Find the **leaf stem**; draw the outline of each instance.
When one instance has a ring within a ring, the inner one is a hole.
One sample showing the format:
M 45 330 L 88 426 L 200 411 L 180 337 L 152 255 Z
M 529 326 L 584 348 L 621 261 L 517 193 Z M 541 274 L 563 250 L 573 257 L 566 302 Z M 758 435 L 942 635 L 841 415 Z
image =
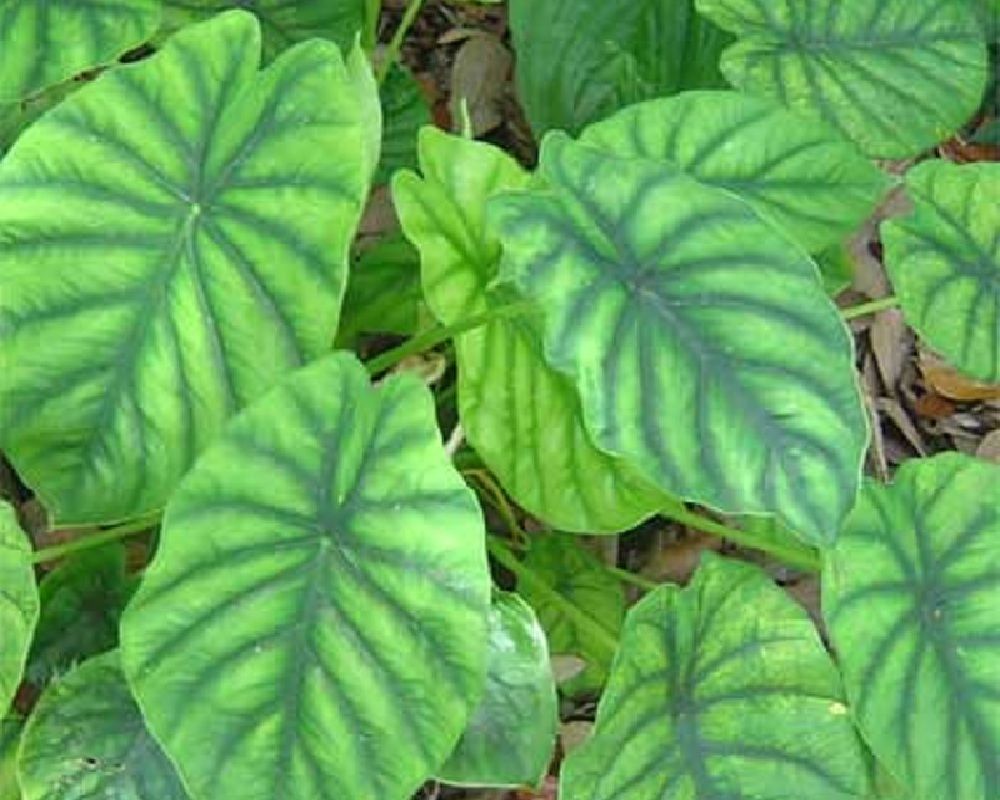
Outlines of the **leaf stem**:
M 398 61 L 405 37 L 420 11 L 423 5 L 423 0 L 409 0 L 400 24 L 393 36 L 376 71 L 377 84 L 381 87 L 393 65 Z
M 653 591 L 659 588 L 662 584 L 656 582 L 645 578 L 630 571 L 617 567 L 606 564 L 602 562 L 602 568 L 622 582 L 631 584 L 645 591 Z
M 841 309 L 841 313 L 845 320 L 851 320 L 869 314 L 889 309 L 895 308 L 899 306 L 899 299 L 894 296 L 890 296 L 850 307 Z
M 373 54 L 377 43 L 378 33 L 378 25 L 381 13 L 382 0 L 365 0 L 364 25 L 362 40 L 362 45 L 364 49 L 369 55 Z
M 70 554 L 94 548 L 144 532 L 157 524 L 160 520 L 160 514 L 133 520 L 99 532 L 80 537 L 64 543 L 35 551 L 32 557 L 32 564 L 38 564 L 58 559 Z

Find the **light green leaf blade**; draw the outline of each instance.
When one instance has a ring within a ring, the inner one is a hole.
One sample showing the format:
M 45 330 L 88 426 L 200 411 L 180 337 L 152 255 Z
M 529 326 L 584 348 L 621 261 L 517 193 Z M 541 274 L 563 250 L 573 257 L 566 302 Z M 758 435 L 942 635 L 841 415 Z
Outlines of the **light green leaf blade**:
M 582 424 L 578 397 L 570 383 L 543 361 L 537 313 L 531 312 L 516 318 L 499 318 L 457 338 L 459 412 L 467 438 L 513 498 L 533 514 L 559 529 L 592 532 L 614 532 L 626 529 L 653 513 L 664 501 L 620 461 L 595 448 Z M 419 151 L 423 177 L 401 172 L 393 182 L 393 195 L 404 231 L 421 253 L 423 291 L 432 312 L 447 325 L 511 301 L 511 291 L 497 282 L 501 246 L 496 236 L 485 231 L 485 201 L 500 191 L 524 188 L 529 178 L 510 157 L 493 147 L 426 128 L 421 132 Z
M 112 798 L 116 800 L 184 800 L 188 798 L 174 768 L 147 730 L 122 674 L 118 650 L 87 661 L 49 687 L 34 710 L 24 731 L 18 758 L 19 777 L 25 800 L 67 800 L 71 798 Z
M 823 119 L 855 142 L 871 157 L 902 158 L 915 155 L 950 136 L 975 113 L 985 89 L 987 60 L 982 29 L 966 0 L 718 0 L 697 0 L 697 9 L 720 26 L 736 34 L 739 40 L 722 54 L 721 70 L 737 89 L 779 100 L 790 108 Z
M 0 360 L 6 369 L 0 392 L 0 445 L 58 521 L 76 523 L 125 519 L 162 507 L 180 476 L 232 412 L 261 394 L 290 369 L 325 352 L 333 338 L 345 282 L 349 246 L 367 194 L 366 127 L 354 87 L 333 44 L 314 41 L 291 49 L 266 71 L 258 73 L 259 31 L 254 16 L 232 12 L 180 32 L 152 59 L 111 72 L 76 93 L 25 133 L 0 165 L 0 237 L 4 252 L 4 289 L 0 297 Z
M 849 235 L 867 218 L 888 186 L 888 180 L 871 162 L 832 128 L 801 117 L 770 100 L 736 92 L 690 92 L 629 107 L 610 118 L 588 127 L 580 139 L 616 155 L 670 161 L 704 184 L 729 190 L 779 226 L 810 252 L 819 252 Z
M 695 12 L 695 0 L 633 0 L 623 3 L 594 3 L 589 0 L 511 0 L 509 7 L 511 32 L 518 59 L 517 78 L 519 98 L 538 137 L 553 128 L 573 132 L 634 102 L 674 94 L 686 89 L 719 87 L 726 85 L 718 69 L 719 55 L 732 38 Z
M 438 779 L 447 783 L 468 786 L 513 787 L 538 785 L 544 777 L 553 754 L 558 724 L 557 696 L 544 632 L 530 607 L 515 593 L 495 592 L 490 612 L 486 685 L 482 699 L 474 712 L 456 749 L 437 773 Z
M 382 115 L 385 120 L 381 149 L 381 159 L 374 181 L 375 185 L 388 183 L 395 170 L 416 168 L 418 161 L 418 135 L 421 128 L 432 123 L 430 109 L 419 84 L 408 70 L 395 64 L 389 71 L 380 91 Z
M 584 420 L 594 441 L 606 451 L 628 459 L 664 492 L 729 513 L 774 513 L 810 543 L 831 542 L 856 493 L 868 431 L 854 372 L 852 341 L 835 307 L 822 289 L 814 263 L 789 240 L 730 193 L 702 185 L 665 163 L 615 158 L 552 133 L 543 144 L 540 172 L 549 187 L 493 199 L 490 208 L 504 244 L 504 271 L 545 310 L 545 354 L 550 364 L 571 377 L 581 395 Z
M 629 613 L 609 683 L 599 705 L 593 738 L 570 754 L 562 770 L 564 800 L 688 800 L 692 798 L 725 798 L 729 800 L 787 800 L 792 797 L 814 800 L 861 800 L 867 787 L 865 756 L 842 701 L 839 677 L 806 613 L 754 566 L 707 555 L 686 590 L 667 585 L 644 597 Z
M 38 618 L 39 603 L 32 562 L 32 548 L 25 534 L 21 529 L 13 507 L 0 499 L 0 715 L 5 713 L 20 683 L 34 629 Z
M 53 2 L 49 0 L 3 0 L 0 4 L 0 103 L 19 100 L 70 78 L 85 70 L 111 62 L 130 49 L 142 43 L 155 32 L 160 20 L 160 8 L 156 0 L 76 0 L 72 2 Z
M 905 178 L 915 209 L 911 215 L 886 221 L 882 226 L 886 267 L 907 320 L 924 339 L 963 372 L 985 381 L 1000 382 L 1000 164 L 982 163 L 959 166 L 941 161 L 928 161 L 911 170 Z
M 16 758 L 22 729 L 24 724 L 22 719 L 11 716 L 6 717 L 0 717 L 0 800 L 21 800 L 21 794 L 16 773 Z
M 336 354 L 302 369 L 235 419 L 189 473 L 167 507 L 159 553 L 121 622 L 125 670 L 149 723 L 198 800 L 342 800 L 347 797 L 404 800 L 444 761 L 455 745 L 483 687 L 489 590 L 482 517 L 473 495 L 449 463 L 436 428 L 430 394 L 414 376 L 392 377 L 373 390 L 363 367 L 350 355 Z
M 997 632 L 1000 601 L 1000 467 L 956 452 L 904 463 L 890 487 L 868 482 L 823 570 L 823 607 L 860 729 L 877 757 L 906 784 L 912 800 L 990 800 L 1000 795 L 1000 691 L 1000 636 Z

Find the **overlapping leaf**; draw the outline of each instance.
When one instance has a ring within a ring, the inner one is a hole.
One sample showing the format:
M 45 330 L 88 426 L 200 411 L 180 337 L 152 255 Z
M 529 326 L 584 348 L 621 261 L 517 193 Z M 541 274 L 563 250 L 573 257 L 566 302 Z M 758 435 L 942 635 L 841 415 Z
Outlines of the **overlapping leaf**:
M 1000 467 L 955 452 L 904 464 L 889 487 L 868 483 L 824 569 L 823 604 L 858 724 L 875 754 L 905 785 L 912 800 L 990 800 L 1000 795 L 1000 690 L 1000 639 L 996 625 L 1000 612 Z
M 288 51 L 266 71 L 258 74 L 259 32 L 254 16 L 232 11 L 177 34 L 156 56 L 135 66 L 116 70 L 78 92 L 26 132 L 0 165 L 0 241 L 3 247 L 3 291 L 0 295 L 0 357 L 5 371 L 0 393 L 0 445 L 58 519 L 73 522 L 114 520 L 161 507 L 178 479 L 227 418 L 291 368 L 324 352 L 332 340 L 345 281 L 348 249 L 366 194 L 374 132 L 358 77 L 347 70 L 334 44 L 312 41 Z
M 1000 164 L 985 163 L 958 166 L 940 161 L 928 161 L 911 170 L 905 180 L 915 208 L 911 216 L 891 220 L 882 226 L 886 266 L 908 321 L 928 342 L 961 370 L 985 381 L 1000 382 Z
M 611 678 L 599 706 L 593 738 L 571 754 L 563 766 L 561 796 L 567 800 L 683 800 L 707 798 L 734 800 L 787 800 L 790 796 L 820 800 L 854 800 L 866 796 L 867 764 L 842 699 L 838 675 L 806 613 L 754 566 L 707 556 L 686 590 L 666 585 L 647 596 L 629 612 Z
M 113 798 L 117 800 L 184 800 L 188 798 L 174 768 L 149 733 L 121 672 L 118 650 L 89 660 L 49 687 L 34 710 L 25 729 L 18 759 L 19 776 L 25 800 L 67 800 L 71 798 Z
M 0 717 L 0 800 L 22 800 L 16 773 L 16 756 L 23 724 L 21 719 L 11 716 Z
M 987 60 L 983 32 L 967 0 L 713 0 L 697 0 L 697 9 L 720 26 L 738 35 L 738 42 L 723 53 L 722 72 L 736 88 L 776 99 L 792 108 L 826 120 L 875 157 L 898 158 L 914 155 L 951 135 L 975 113 L 985 88 Z
M 307 366 L 237 417 L 195 466 L 171 500 L 164 519 L 160 551 L 122 621 L 125 669 L 152 730 L 178 765 L 196 800 L 342 800 L 346 798 L 406 799 L 451 753 L 482 690 L 489 592 L 482 519 L 474 496 L 451 466 L 440 443 L 429 392 L 413 377 L 390 378 L 373 390 L 364 369 L 351 355 L 339 354 Z
M 382 114 L 385 121 L 382 141 L 381 158 L 375 178 L 375 184 L 387 183 L 397 169 L 416 168 L 418 161 L 418 133 L 422 127 L 431 123 L 430 110 L 421 88 L 411 73 L 403 67 L 396 65 L 389 72 L 380 90 Z
M 0 715 L 5 713 L 20 683 L 30 643 L 38 615 L 39 603 L 32 562 L 30 543 L 18 523 L 14 509 L 0 499 Z
M 595 442 L 606 451 L 627 458 L 663 491 L 729 512 L 771 512 L 810 542 L 830 542 L 855 498 L 867 433 L 854 373 L 852 345 L 845 326 L 817 279 L 816 266 L 774 227 L 729 193 L 702 185 L 665 163 L 615 158 L 552 133 L 543 145 L 540 171 L 549 188 L 494 198 L 491 210 L 504 242 L 504 269 L 526 295 L 545 307 L 545 356 L 551 364 L 571 377 L 581 396 L 584 421 Z
M 625 530 L 660 506 L 658 495 L 641 484 L 624 464 L 595 448 L 582 425 L 578 398 L 569 382 L 544 362 L 537 326 L 540 313 L 532 311 L 517 317 L 500 318 L 456 338 L 460 415 L 468 439 L 508 492 L 525 508 L 559 528 L 592 532 Z M 513 301 L 510 291 L 496 282 L 501 248 L 496 237 L 485 231 L 485 203 L 496 192 L 524 187 L 529 179 L 515 162 L 496 148 L 447 135 L 429 128 L 421 132 L 420 157 L 423 180 L 410 172 L 397 175 L 392 190 L 405 234 L 420 249 L 425 297 L 433 312 L 443 323 L 449 324 Z
M 870 214 L 889 182 L 854 146 L 831 128 L 788 111 L 772 101 L 733 92 L 690 92 L 629 107 L 608 119 L 588 127 L 580 139 L 617 155 L 670 161 L 704 184 L 729 190 L 784 229 L 810 252 L 817 252 L 846 238 Z

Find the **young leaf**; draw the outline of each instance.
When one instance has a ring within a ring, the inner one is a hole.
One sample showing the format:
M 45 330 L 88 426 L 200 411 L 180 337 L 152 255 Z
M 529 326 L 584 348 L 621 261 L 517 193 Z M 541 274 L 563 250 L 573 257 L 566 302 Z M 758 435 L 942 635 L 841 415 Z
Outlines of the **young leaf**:
M 991 800 L 1000 794 L 1000 697 L 997 680 L 1000 675 L 1000 639 L 996 627 L 1000 609 L 1000 467 L 956 452 L 903 464 L 890 487 L 868 482 L 824 568 L 823 606 L 859 726 L 876 756 L 907 785 L 914 800 Z
M 948 358 L 959 369 L 983 381 L 1000 382 L 1000 188 L 1000 164 L 982 163 L 959 166 L 940 161 L 928 161 L 911 170 L 906 177 L 907 187 L 914 204 L 914 214 L 882 224 L 886 266 L 908 321 L 928 343 Z
M 654 512 L 663 502 L 657 492 L 647 489 L 623 463 L 596 449 L 582 425 L 578 396 L 569 381 L 544 363 L 537 314 L 533 312 L 517 317 L 498 318 L 456 338 L 460 415 L 467 438 L 514 499 L 526 509 L 560 529 L 594 532 L 623 531 Z M 423 179 L 411 173 L 400 173 L 393 181 L 393 195 L 405 234 L 420 249 L 424 292 L 432 312 L 447 325 L 510 301 L 510 288 L 498 285 L 500 242 L 485 230 L 485 202 L 500 191 L 524 188 L 529 178 L 511 158 L 493 147 L 426 128 L 421 133 L 419 149 Z
M 683 590 L 667 585 L 648 595 L 630 611 L 609 683 L 600 703 L 593 738 L 570 754 L 563 767 L 561 796 L 567 800 L 686 800 L 690 798 L 752 798 L 756 800 L 785 800 L 791 796 L 819 800 L 859 800 L 867 787 L 867 764 L 843 702 L 837 673 L 806 613 L 756 567 L 706 554 L 690 585 Z
M 558 723 L 557 697 L 544 633 L 530 607 L 514 593 L 495 592 L 490 612 L 486 686 L 482 699 L 473 714 L 458 746 L 437 774 L 438 779 L 447 783 L 469 786 L 513 787 L 538 785 L 544 777 L 553 754 Z
M 16 756 L 24 721 L 14 717 L 0 717 L 0 800 L 21 800 L 21 794 L 16 773 Z
M 510 24 L 518 61 L 517 76 L 519 96 L 533 129 L 538 136 L 553 128 L 575 132 L 631 103 L 695 88 L 708 88 L 726 85 L 718 69 L 719 55 L 732 38 L 695 13 L 694 0 L 629 0 L 625 2 L 594 3 L 587 0 L 510 0 Z
M 38 616 L 39 603 L 32 561 L 32 551 L 29 541 L 19 525 L 14 509 L 0 499 L 0 714 L 5 713 L 20 683 L 29 647 Z
M 872 157 L 901 158 L 912 156 L 948 137 L 974 114 L 985 90 L 987 59 L 982 30 L 968 1 L 958 0 L 697 0 L 698 10 L 720 26 L 736 34 L 740 40 L 723 53 L 722 72 L 736 88 L 779 100 L 783 104 L 827 121 L 861 146 Z
M 258 72 L 259 30 L 254 16 L 232 11 L 181 32 L 150 60 L 111 72 L 74 95 L 26 131 L 0 165 L 0 239 L 3 243 L 4 290 L 0 296 L 0 360 L 6 369 L 0 392 L 0 445 L 58 521 L 79 522 L 125 519 L 162 507 L 180 477 L 232 412 L 261 394 L 291 368 L 326 351 L 333 337 L 346 276 L 348 250 L 367 192 L 369 136 L 357 91 L 334 44 L 314 41 L 294 47 L 264 72 Z
M 172 765 L 149 733 L 122 675 L 118 651 L 113 651 L 87 661 L 49 687 L 34 710 L 25 729 L 18 759 L 19 776 L 25 800 L 66 800 L 70 798 L 114 798 L 118 800 L 187 800 L 187 795 Z
M 731 92 L 692 92 L 633 106 L 587 128 L 580 139 L 617 155 L 670 161 L 702 183 L 731 191 L 781 227 L 810 252 L 817 252 L 847 237 L 869 215 L 888 186 L 888 180 L 855 147 L 826 125 L 804 119 L 769 100 Z
M 540 171 L 549 188 L 494 198 L 491 210 L 502 235 L 506 273 L 545 310 L 545 356 L 551 364 L 571 377 L 580 393 L 586 426 L 599 447 L 630 460 L 665 492 L 728 512 L 774 513 L 811 543 L 829 543 L 855 498 L 868 432 L 854 373 L 852 342 L 839 314 L 821 287 L 814 263 L 779 232 L 728 192 L 699 184 L 667 163 L 615 158 L 552 133 L 543 144 Z
M 54 3 L 50 0 L 19 0 L 0 4 L 0 103 L 17 101 L 70 78 L 88 69 L 109 63 L 130 49 L 142 43 L 155 32 L 160 19 L 159 3 L 154 0 L 117 0 L 113 4 L 102 0 L 78 0 Z
M 160 551 L 121 622 L 125 670 L 151 727 L 199 800 L 342 800 L 346 798 L 405 799 L 444 761 L 455 745 L 482 690 L 489 591 L 482 518 L 474 497 L 450 464 L 441 445 L 429 392 L 412 376 L 390 378 L 373 390 L 363 367 L 351 355 L 336 354 L 304 368 L 237 417 L 191 471 L 173 497 L 165 513 Z

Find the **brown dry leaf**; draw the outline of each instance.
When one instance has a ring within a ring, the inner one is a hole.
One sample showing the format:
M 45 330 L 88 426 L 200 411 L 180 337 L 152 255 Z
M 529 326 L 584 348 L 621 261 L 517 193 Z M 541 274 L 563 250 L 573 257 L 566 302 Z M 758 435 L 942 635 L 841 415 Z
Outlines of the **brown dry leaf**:
M 902 313 L 896 309 L 890 309 L 875 316 L 869 331 L 873 351 L 883 385 L 889 393 L 895 394 L 906 361 L 909 355 L 909 349 L 907 345 L 907 328 Z
M 387 186 L 379 186 L 372 191 L 359 225 L 358 235 L 362 237 L 369 236 L 380 236 L 387 232 L 396 230 L 400 227 L 393 205 L 390 190 Z
M 931 391 L 917 400 L 913 408 L 920 416 L 931 419 L 943 419 L 952 416 L 956 410 L 955 404 L 951 401 Z
M 643 577 L 658 582 L 686 583 L 699 564 L 702 554 L 707 550 L 718 552 L 722 546 L 722 541 L 716 537 L 706 534 L 693 532 L 689 535 L 662 547 L 652 555 L 649 562 L 640 572 Z
M 558 780 L 552 776 L 547 776 L 541 788 L 536 791 L 518 791 L 514 793 L 515 800 L 557 800 L 558 788 Z
M 920 358 L 920 368 L 924 378 L 937 394 L 949 399 L 964 402 L 970 402 L 1000 399 L 1000 385 L 985 383 L 964 375 L 938 357 L 924 350 Z
M 476 33 L 465 42 L 456 56 L 451 75 L 451 112 L 456 121 L 463 118 L 460 112 L 462 100 L 466 103 L 473 135 L 477 137 L 494 129 L 503 122 L 502 105 L 513 60 L 511 54 L 497 38 L 489 34 Z
M 820 582 L 817 576 L 807 576 L 783 588 L 807 611 L 814 622 L 821 628 L 823 627 L 821 608 L 820 602 L 821 598 L 820 587 Z
M 390 371 L 394 373 L 413 373 L 428 385 L 432 385 L 438 382 L 446 372 L 448 364 L 447 358 L 442 354 L 435 351 L 405 357 Z
M 560 728 L 560 740 L 562 752 L 567 755 L 586 741 L 589 737 L 593 729 L 594 723 L 590 721 L 570 721 L 562 724 Z
M 976 456 L 1000 464 L 1000 429 L 993 431 L 985 436 L 980 443 L 976 451 Z
M 875 401 L 876 408 L 880 414 L 885 414 L 892 422 L 898 431 L 903 434 L 906 440 L 916 452 L 923 456 L 927 455 L 928 449 L 916 426 L 899 402 L 891 398 L 881 397 Z

